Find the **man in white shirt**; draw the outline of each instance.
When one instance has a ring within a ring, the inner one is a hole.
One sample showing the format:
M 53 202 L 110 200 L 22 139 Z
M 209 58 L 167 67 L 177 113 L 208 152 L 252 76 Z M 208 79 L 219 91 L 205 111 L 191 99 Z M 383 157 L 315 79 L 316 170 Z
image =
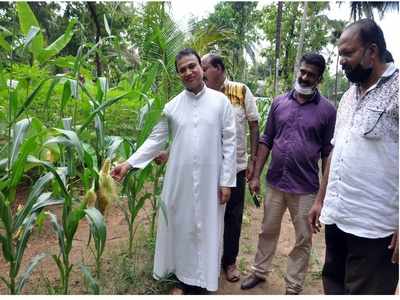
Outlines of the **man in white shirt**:
M 165 205 L 167 221 L 163 215 L 159 213 L 153 276 L 158 279 L 172 273 L 184 284 L 180 287 L 193 286 L 213 291 L 217 291 L 220 269 L 221 247 L 225 204 L 230 196 L 230 189 L 236 185 L 236 138 L 234 114 L 230 102 L 223 94 L 208 88 L 204 85 L 200 57 L 193 49 L 184 49 L 176 55 L 176 69 L 186 89 L 165 105 L 161 119 L 143 145 L 125 162 L 115 167 L 111 174 L 119 182 L 131 168 L 144 168 L 161 152 L 170 135 L 171 139 L 170 151 L 161 198 Z
M 230 199 L 227 204 L 224 219 L 224 237 L 222 263 L 228 281 L 234 282 L 240 280 L 240 274 L 236 266 L 236 260 L 239 250 L 239 244 L 245 196 L 245 179 L 252 178 L 257 149 L 259 134 L 258 120 L 259 116 L 255 98 L 248 87 L 244 84 L 227 80 L 225 72 L 225 66 L 222 57 L 216 54 L 211 53 L 202 56 L 202 65 L 204 72 L 207 87 L 220 91 L 226 95 L 230 101 L 234 110 L 236 122 L 237 160 L 237 164 L 236 187 L 232 188 Z M 250 136 L 250 158 L 247 157 L 246 132 L 246 125 L 248 124 Z
M 327 168 L 314 204 L 309 213 L 309 221 L 314 233 L 319 232 L 320 222 L 325 223 L 326 255 L 322 275 L 325 294 L 395 294 L 399 274 L 398 263 L 398 231 L 399 205 L 398 183 L 399 165 L 398 156 L 399 122 L 398 89 L 399 72 L 394 65 L 385 63 L 386 47 L 383 32 L 373 20 L 365 19 L 356 22 L 347 27 L 341 35 L 338 46 L 341 64 L 350 82 L 354 83 L 343 96 L 338 109 L 334 137 L 332 141 L 334 147 L 327 164 Z

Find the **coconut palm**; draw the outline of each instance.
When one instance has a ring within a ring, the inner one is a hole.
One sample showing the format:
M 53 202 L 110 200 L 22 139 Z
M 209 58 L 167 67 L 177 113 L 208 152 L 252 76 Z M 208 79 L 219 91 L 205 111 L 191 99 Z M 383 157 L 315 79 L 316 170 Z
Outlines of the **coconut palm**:
M 374 19 L 373 12 L 374 9 L 378 11 L 380 19 L 382 19 L 386 12 L 395 11 L 399 12 L 399 2 L 395 1 L 384 1 L 380 2 L 374 1 L 368 2 L 370 1 L 353 1 L 349 3 L 351 8 L 350 14 L 350 18 L 354 21 L 360 19 L 364 16 L 368 18 Z

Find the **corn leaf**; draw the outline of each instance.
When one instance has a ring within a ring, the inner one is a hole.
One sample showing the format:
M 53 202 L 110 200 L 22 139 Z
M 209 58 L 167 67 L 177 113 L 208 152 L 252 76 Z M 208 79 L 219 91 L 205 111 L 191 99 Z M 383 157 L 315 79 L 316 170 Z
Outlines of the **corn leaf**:
M 31 9 L 29 4 L 26 2 L 17 2 L 16 5 L 19 21 L 21 31 L 26 37 L 30 29 L 33 26 L 40 28 L 40 26 L 34 14 Z M 33 40 L 31 46 L 31 50 L 36 58 L 42 50 L 44 46 L 44 41 L 43 34 L 40 32 Z
M 55 144 L 59 144 L 69 146 L 73 146 L 73 143 L 67 137 L 63 136 L 55 136 L 57 137 L 52 137 L 47 140 L 43 145 Z
M 88 127 L 96 115 L 101 111 L 102 111 L 108 107 L 119 101 L 127 96 L 130 93 L 125 93 L 121 95 L 107 101 L 103 103 L 93 111 L 92 112 L 89 116 L 86 121 L 82 126 L 79 131 L 79 135 Z
M 26 249 L 27 243 L 33 229 L 36 220 L 37 214 L 33 212 L 28 218 L 24 220 L 24 222 L 22 226 L 22 236 L 17 240 L 16 249 L 15 262 L 16 266 L 15 267 L 12 271 L 12 275 L 15 276 L 18 274 L 20 266 L 22 261 L 23 255 Z
M 21 226 L 25 218 L 33 211 L 32 209 L 36 202 L 38 198 L 47 184 L 54 178 L 54 175 L 50 172 L 40 177 L 35 183 L 29 195 L 24 208 L 16 214 L 14 227 L 17 229 Z
M 5 238 L 4 236 L 0 235 L 0 241 L 2 245 L 2 252 L 4 257 L 6 261 L 10 262 L 13 261 L 13 258 L 11 241 Z
M 8 201 L 7 203 L 5 196 L 0 191 L 0 218 L 2 221 L 6 230 L 6 233 L 8 236 L 12 234 L 13 222 L 12 218 L 10 205 Z
M 10 163 L 11 167 L 12 167 L 18 156 L 21 144 L 25 138 L 26 133 L 29 128 L 31 121 L 30 119 L 23 119 L 15 124 L 13 131 L 13 135 L 11 152 Z
M 9 289 L 12 289 L 9 287 L 11 287 L 9 282 L 2 276 L 0 276 L 0 280 L 4 282 Z
M 61 79 L 61 77 L 58 77 L 58 76 L 54 78 L 53 79 L 49 88 L 47 92 L 46 98 L 44 103 L 45 107 L 49 108 L 49 101 L 55 88 L 60 81 Z
M 61 102 L 60 112 L 62 113 L 65 109 L 65 107 L 68 101 L 70 100 L 71 96 L 71 83 L 68 79 L 64 84 L 63 92 Z
M 105 221 L 103 216 L 96 208 L 92 207 L 85 209 L 86 216 L 89 222 L 90 226 L 90 230 L 92 235 L 95 242 L 95 248 L 98 253 L 98 256 L 101 256 L 104 250 L 105 245 L 106 241 L 106 237 L 107 233 Z
M 79 264 L 79 266 L 85 278 L 89 284 L 89 287 L 95 295 L 99 295 L 100 291 L 99 285 L 98 285 L 96 281 L 93 277 L 90 271 L 87 267 L 82 264 Z
M 33 271 L 40 262 L 43 259 L 48 255 L 43 253 L 34 257 L 31 261 L 26 271 L 20 276 L 16 289 L 16 294 L 20 294 L 24 286 L 28 280 L 31 275 Z
M 36 136 L 34 136 L 25 140 L 21 146 L 19 150 L 18 156 L 15 162 L 13 163 L 12 168 L 12 176 L 11 178 L 10 187 L 16 187 L 18 184 L 23 174 L 26 165 L 27 157 L 35 150 L 37 145 Z
M 64 233 L 63 229 L 58 223 L 57 218 L 53 213 L 49 212 L 46 213 L 50 216 L 50 221 L 57 236 L 59 244 L 60 251 L 64 258 L 66 258 L 65 248 Z M 56 262 L 59 268 L 61 267 L 62 269 L 62 264 L 59 265 L 59 263 L 61 263 L 57 256 L 53 255 L 52 257 Z
M 29 155 L 27 161 L 31 163 L 43 166 L 48 171 L 52 173 L 60 188 L 64 195 L 65 199 L 68 203 L 72 203 L 72 199 L 68 192 L 66 185 L 64 181 L 61 177 L 59 173 L 50 163 L 43 161 L 42 161 L 31 155 Z
M 65 33 L 58 38 L 50 45 L 41 51 L 38 57 L 39 62 L 42 63 L 46 62 L 48 59 L 58 54 L 61 50 L 65 48 L 72 38 L 74 34 L 73 30 L 76 23 L 77 23 L 77 19 L 72 19 L 69 23 L 65 32 Z
M 26 99 L 25 101 L 18 112 L 16 114 L 13 121 L 14 123 L 22 113 L 27 110 L 29 106 L 36 97 L 38 94 L 38 93 L 46 81 L 47 81 L 51 78 L 47 78 L 47 79 L 42 80 L 35 88 L 31 93 Z
M 65 234 L 67 241 L 72 241 L 73 237 L 75 234 L 80 221 L 85 215 L 85 212 L 83 208 L 79 207 L 74 209 L 73 209 L 69 215 L 68 216 L 66 220 Z
M 84 165 L 84 150 L 81 142 L 78 136 L 74 131 L 70 130 L 60 129 L 56 128 L 55 130 L 65 136 L 71 143 L 75 148 L 77 150 L 78 156 L 83 165 Z
M 57 205 L 62 204 L 64 203 L 64 199 L 58 199 L 51 197 L 52 193 L 48 192 L 46 193 L 44 193 L 39 196 L 37 201 L 32 208 L 32 212 L 36 212 L 45 207 L 47 207 L 53 205 Z
M 107 158 L 110 158 L 108 159 L 113 160 L 116 152 L 121 145 L 123 141 L 123 139 L 119 136 L 110 136 L 106 137 L 106 144 Z

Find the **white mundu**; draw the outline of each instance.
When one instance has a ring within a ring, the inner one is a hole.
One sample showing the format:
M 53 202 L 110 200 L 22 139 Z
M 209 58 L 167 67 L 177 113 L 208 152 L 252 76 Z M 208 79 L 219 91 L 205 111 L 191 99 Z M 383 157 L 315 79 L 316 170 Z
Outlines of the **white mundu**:
M 225 205 L 220 205 L 218 197 L 218 186 L 231 187 L 236 186 L 236 143 L 235 120 L 232 106 L 224 94 L 205 87 L 197 95 L 185 90 L 165 105 L 162 119 L 154 128 L 150 136 L 138 150 L 127 160 L 133 168 L 143 168 L 157 156 L 164 147 L 169 135 L 172 141 L 161 198 L 166 207 L 167 221 L 163 213 L 159 213 L 153 276 L 157 279 L 173 272 L 183 283 L 202 287 L 214 292 L 218 288 L 218 279 L 220 271 L 221 248 Z

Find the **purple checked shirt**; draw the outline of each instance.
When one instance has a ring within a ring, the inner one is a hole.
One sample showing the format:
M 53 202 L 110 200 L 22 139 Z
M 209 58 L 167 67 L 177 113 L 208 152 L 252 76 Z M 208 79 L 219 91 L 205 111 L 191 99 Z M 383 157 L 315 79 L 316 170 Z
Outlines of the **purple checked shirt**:
M 320 158 L 326 158 L 329 154 L 332 148 L 330 142 L 333 136 L 336 117 L 336 111 L 333 105 L 317 91 L 313 98 L 304 104 L 300 104 L 294 97 L 293 89 L 291 92 L 277 97 L 273 102 L 270 109 L 264 133 L 260 139 L 260 143 L 264 143 L 271 151 L 271 159 L 267 176 L 267 182 L 273 187 L 285 192 L 297 194 L 306 194 L 318 192 L 319 187 L 319 171 L 318 162 Z

